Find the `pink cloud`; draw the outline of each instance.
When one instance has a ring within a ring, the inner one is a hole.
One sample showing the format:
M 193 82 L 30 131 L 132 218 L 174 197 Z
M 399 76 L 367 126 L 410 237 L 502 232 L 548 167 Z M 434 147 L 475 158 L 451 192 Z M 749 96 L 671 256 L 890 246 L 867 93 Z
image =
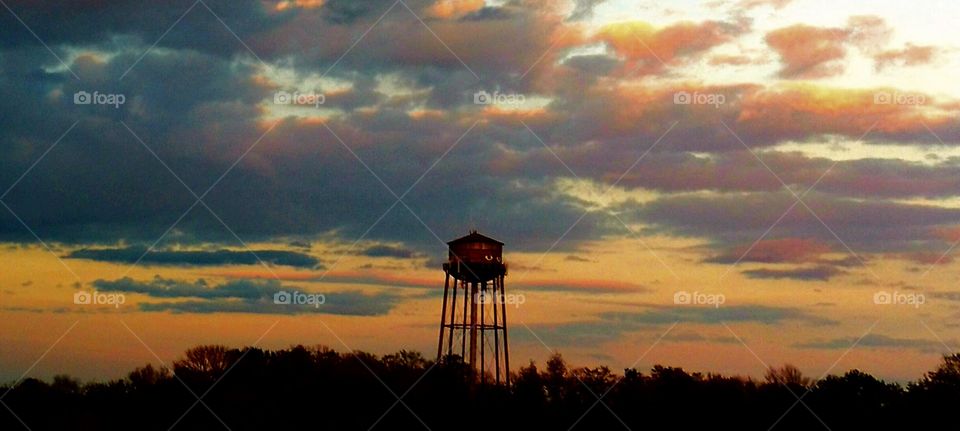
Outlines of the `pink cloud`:
M 843 71 L 842 61 L 847 53 L 845 43 L 850 32 L 844 29 L 817 27 L 801 24 L 791 26 L 772 31 L 766 35 L 765 40 L 780 56 L 783 66 L 779 74 L 782 78 L 821 78 L 836 75 Z

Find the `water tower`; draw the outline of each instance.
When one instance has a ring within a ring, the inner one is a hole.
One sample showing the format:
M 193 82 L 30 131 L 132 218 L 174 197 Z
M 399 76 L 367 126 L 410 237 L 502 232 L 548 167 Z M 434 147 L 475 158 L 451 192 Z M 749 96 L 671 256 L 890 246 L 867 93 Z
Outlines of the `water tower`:
M 438 360 L 458 355 L 478 372 L 482 382 L 486 382 L 486 372 L 493 376 L 497 384 L 504 382 L 509 386 L 509 361 L 504 284 L 506 269 L 502 256 L 503 243 L 483 235 L 474 230 L 467 235 L 449 242 L 448 261 L 443 264 L 445 279 L 438 348 Z

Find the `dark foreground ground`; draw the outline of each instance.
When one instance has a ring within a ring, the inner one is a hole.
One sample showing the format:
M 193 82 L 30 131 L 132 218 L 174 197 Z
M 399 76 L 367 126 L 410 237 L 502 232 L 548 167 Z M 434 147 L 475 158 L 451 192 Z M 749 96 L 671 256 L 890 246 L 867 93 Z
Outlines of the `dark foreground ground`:
M 960 355 L 947 356 L 938 368 L 906 386 L 886 383 L 856 370 L 817 381 L 808 380 L 791 365 L 769 371 L 764 381 L 687 372 L 678 368 L 657 366 L 648 372 L 630 369 L 616 375 L 606 367 L 569 369 L 559 355 L 551 358 L 543 368 L 530 363 L 514 375 L 511 389 L 481 384 L 455 357 L 438 365 L 417 353 L 405 352 L 379 357 L 361 352 L 340 353 L 324 348 L 297 347 L 279 351 L 202 346 L 190 350 L 170 370 L 149 365 L 130 372 L 124 380 L 83 384 L 64 375 L 47 382 L 31 379 L 0 386 L 0 430 L 28 429 L 33 430 L 283 430 L 288 429 L 383 430 L 580 430 L 719 429 L 742 430 L 914 430 L 957 429 L 957 410 L 960 406 Z

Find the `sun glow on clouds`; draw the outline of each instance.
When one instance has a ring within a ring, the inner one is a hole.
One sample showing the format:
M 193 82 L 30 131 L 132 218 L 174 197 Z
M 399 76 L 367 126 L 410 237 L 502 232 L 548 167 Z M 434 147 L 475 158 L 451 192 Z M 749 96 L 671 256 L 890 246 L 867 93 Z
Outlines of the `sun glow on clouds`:
M 485 6 L 485 0 L 437 0 L 434 4 L 427 9 L 428 13 L 430 17 L 448 19 L 456 17 L 460 17 L 468 13 L 476 11 Z
M 618 206 L 631 202 L 642 203 L 652 202 L 660 195 L 656 192 L 639 188 L 629 189 L 617 186 L 611 187 L 605 184 L 590 180 L 565 177 L 556 179 L 555 186 L 559 193 L 575 198 L 582 203 L 585 210 L 612 210 Z
M 322 7 L 325 3 L 325 0 L 283 0 L 277 2 L 274 7 L 276 11 L 284 11 L 293 8 L 314 9 Z
M 726 318 L 767 361 L 791 360 L 807 370 L 822 371 L 838 357 L 834 347 L 884 314 L 881 337 L 839 366 L 875 366 L 880 374 L 913 378 L 937 359 L 929 348 L 904 355 L 882 341 L 899 338 L 926 347 L 913 322 L 919 311 L 952 341 L 957 264 L 947 252 L 957 237 L 960 86 L 954 85 L 960 37 L 948 30 L 960 16 L 952 3 L 844 2 L 822 0 L 636 1 L 572 2 L 416 1 L 382 16 L 391 3 L 285 0 L 224 17 L 243 45 L 189 20 L 158 42 L 148 24 L 101 28 L 66 37 L 39 12 L 30 22 L 67 64 L 60 64 L 27 35 L 2 47 L 1 108 L 13 122 L 0 129 L 9 154 L 0 157 L 3 184 L 14 184 L 27 168 L 34 169 L 4 199 L 54 252 L 48 254 L 18 222 L 0 210 L 0 232 L 11 245 L 0 252 L 8 266 L 0 274 L 5 340 L 44 349 L 14 328 L 56 333 L 67 317 L 83 316 L 100 323 L 108 313 L 121 313 L 152 339 L 172 340 L 160 350 L 166 359 L 199 342 L 245 343 L 267 323 L 258 297 L 240 304 L 196 303 L 143 314 L 135 303 L 159 302 L 132 289 L 129 309 L 76 308 L 71 294 L 98 286 L 174 285 L 239 295 L 288 288 L 344 295 L 362 306 L 297 318 L 330 320 L 363 350 L 429 349 L 434 342 L 444 240 L 463 234 L 469 222 L 507 243 L 508 290 L 528 296 L 513 313 L 578 364 L 594 365 L 597 350 L 610 354 L 609 366 L 627 365 L 673 321 L 682 320 L 679 335 L 666 338 L 648 360 L 701 369 L 759 375 L 755 361 L 719 324 Z M 118 134 L 96 128 L 114 122 L 118 114 L 191 187 L 208 184 L 228 170 L 205 200 L 216 219 L 198 205 L 145 260 L 130 265 L 194 200 L 122 127 Z M 112 82 L 142 54 L 142 63 L 121 83 L 131 105 L 104 112 L 71 103 L 73 94 L 99 82 Z M 878 306 L 871 299 L 878 290 L 929 293 L 931 301 L 921 310 Z M 313 323 L 276 336 L 272 343 L 338 343 Z M 672 299 L 680 291 L 725 295 L 727 309 L 682 307 Z M 540 342 L 520 336 L 512 347 L 519 358 L 543 358 Z M 79 128 L 32 168 L 59 131 L 79 118 Z M 717 105 L 676 102 L 679 93 L 725 96 Z M 262 256 L 253 260 L 220 221 Z M 105 346 L 92 331 L 81 336 L 85 346 Z M 38 88 L 43 90 L 43 106 L 27 110 Z M 33 358 L 19 356 L 10 362 L 27 368 Z M 58 370 L 80 375 L 61 357 Z M 68 353 L 92 350 L 66 341 Z M 134 363 L 135 353 L 123 351 L 120 360 Z M 73 83 L 67 65 L 84 79 Z

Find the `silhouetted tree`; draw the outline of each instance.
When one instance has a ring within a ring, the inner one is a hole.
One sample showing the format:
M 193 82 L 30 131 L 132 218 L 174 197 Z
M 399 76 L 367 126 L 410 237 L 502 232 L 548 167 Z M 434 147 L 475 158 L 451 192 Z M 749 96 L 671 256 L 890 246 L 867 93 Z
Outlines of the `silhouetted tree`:
M 175 362 L 173 367 L 176 374 L 198 376 L 218 377 L 230 367 L 231 363 L 228 353 L 228 348 L 224 346 L 213 345 L 195 347 L 186 351 L 185 358 Z
M 777 384 L 787 386 L 794 390 L 802 391 L 812 385 L 813 380 L 807 377 L 803 376 L 802 372 L 797 367 L 790 364 L 786 364 L 779 368 L 769 368 L 765 376 L 766 381 L 771 384 Z
M 86 383 L 58 374 L 49 384 L 35 378 L 0 387 L 4 402 L 11 410 L 0 409 L 0 429 L 74 429 L 119 430 L 218 429 L 228 427 L 233 430 L 288 429 L 412 429 L 455 430 L 606 429 L 663 429 L 810 430 L 872 430 L 938 429 L 954 420 L 953 410 L 960 400 L 960 355 L 945 356 L 940 366 L 904 388 L 857 370 L 815 381 L 790 364 L 769 370 L 762 383 L 746 378 L 688 372 L 680 368 L 654 365 L 648 374 L 631 368 L 618 375 L 605 366 L 570 368 L 561 355 L 552 355 L 542 369 L 532 361 L 512 374 L 512 388 L 481 383 L 471 368 L 456 354 L 435 364 L 417 352 L 402 351 L 380 357 L 360 351 L 341 353 L 323 346 L 297 346 L 269 352 L 258 348 L 233 349 L 222 346 L 200 346 L 189 350 L 168 369 L 148 364 L 131 371 L 124 379 Z

